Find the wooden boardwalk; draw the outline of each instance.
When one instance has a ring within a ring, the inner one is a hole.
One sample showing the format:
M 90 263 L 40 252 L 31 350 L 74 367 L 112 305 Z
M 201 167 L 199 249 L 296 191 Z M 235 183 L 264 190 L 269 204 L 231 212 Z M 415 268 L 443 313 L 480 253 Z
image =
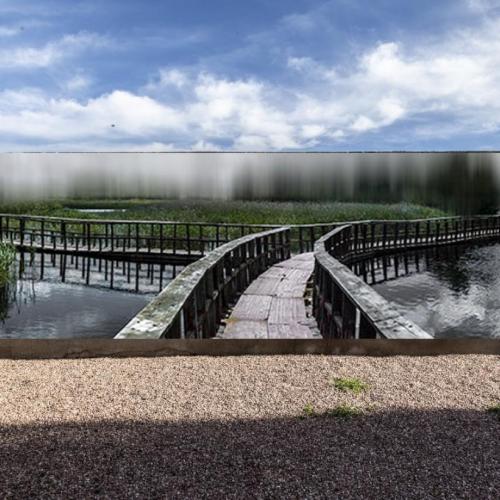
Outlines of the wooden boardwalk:
M 307 283 L 311 276 L 314 266 L 314 256 L 312 252 L 298 255 L 275 265 L 267 270 L 251 283 L 239 299 L 230 316 L 226 321 L 224 332 L 218 337 L 227 338 L 312 338 L 319 337 L 319 333 L 315 333 L 316 320 L 307 314 L 304 298 Z

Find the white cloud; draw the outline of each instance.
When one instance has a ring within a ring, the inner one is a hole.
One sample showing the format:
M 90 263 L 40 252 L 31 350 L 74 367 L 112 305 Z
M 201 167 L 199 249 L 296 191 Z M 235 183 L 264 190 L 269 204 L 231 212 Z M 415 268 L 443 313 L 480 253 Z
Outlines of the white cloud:
M 473 11 L 484 13 L 492 9 L 499 8 L 500 6 L 500 0 L 465 0 L 468 7 Z
M 346 134 L 341 130 L 337 130 L 328 135 L 334 139 L 335 139 L 339 140 L 344 138 Z
M 337 76 L 337 71 L 333 68 L 328 68 L 320 64 L 310 57 L 289 57 L 287 61 L 287 66 L 303 74 L 308 78 L 316 78 L 328 80 L 334 80 Z
M 191 146 L 192 151 L 219 151 L 223 148 L 209 141 L 200 140 Z
M 185 86 L 188 82 L 188 78 L 186 74 L 180 70 L 173 68 L 175 69 L 164 69 L 160 70 L 160 84 L 164 86 L 167 85 L 172 85 L 175 87 L 181 88 Z
M 79 91 L 87 88 L 91 85 L 92 81 L 89 77 L 82 74 L 76 74 L 68 79 L 63 85 L 63 88 L 71 92 L 75 91 Z
M 12 47 L 0 49 L 0 68 L 44 68 L 60 62 L 66 58 L 87 49 L 104 47 L 109 44 L 109 40 L 95 33 L 81 32 L 81 33 L 66 35 L 58 40 L 50 42 L 38 47 Z
M 10 26 L 0 25 L 0 37 L 9 37 L 17 35 L 20 31 L 19 27 Z
M 85 142 L 90 138 L 107 139 L 112 143 L 117 140 L 127 141 L 131 138 L 144 140 L 152 135 L 174 131 L 178 132 L 183 130 L 183 117 L 176 111 L 145 96 L 139 96 L 123 91 L 114 92 L 86 102 L 82 104 L 75 100 L 42 98 L 29 92 L 14 94 L 10 92 L 0 94 L 0 133 L 7 136 L 14 133 L 20 137 L 49 141 L 66 141 L 71 142 L 79 139 Z M 15 98 L 14 105 L 11 97 Z
M 301 135 L 306 139 L 312 139 L 323 135 L 326 131 L 326 129 L 324 125 L 314 124 L 308 124 L 310 125 L 306 125 L 302 126 Z
M 370 118 L 363 115 L 357 118 L 351 126 L 352 130 L 356 131 L 357 132 L 365 132 L 369 130 L 373 129 L 377 127 L 376 123 Z
M 316 23 L 313 15 L 309 13 L 300 14 L 296 13 L 285 16 L 281 21 L 284 26 L 290 29 L 301 32 L 307 32 L 312 30 L 316 28 Z
M 416 136 L 445 137 L 467 133 L 494 132 L 500 130 L 500 20 L 485 20 L 477 30 L 456 31 L 431 44 L 408 47 L 396 41 L 380 43 L 367 49 L 350 67 L 339 68 L 322 64 L 310 58 L 289 58 L 286 62 L 292 77 L 298 71 L 308 76 L 296 84 L 285 86 L 253 78 L 233 79 L 171 67 L 159 70 L 157 78 L 137 92 L 118 90 L 86 101 L 52 97 L 34 89 L 0 92 L 0 134 L 10 141 L 16 136 L 21 143 L 52 144 L 95 144 L 98 148 L 107 143 L 113 149 L 139 147 L 212 150 L 222 147 L 244 150 L 272 150 L 306 148 L 318 145 L 324 148 L 383 128 L 405 120 Z M 65 39 L 64 46 L 68 49 L 92 45 L 92 37 Z M 85 77 L 76 75 L 65 85 L 76 90 L 86 85 Z

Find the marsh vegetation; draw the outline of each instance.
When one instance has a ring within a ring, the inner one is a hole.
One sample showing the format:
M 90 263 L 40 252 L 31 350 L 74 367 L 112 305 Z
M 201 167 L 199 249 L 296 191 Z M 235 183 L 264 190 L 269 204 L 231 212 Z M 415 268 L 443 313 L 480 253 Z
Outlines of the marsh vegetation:
M 192 222 L 251 224 L 311 224 L 373 219 L 388 219 L 386 220 L 438 217 L 448 215 L 442 210 L 419 205 L 403 203 L 384 204 L 380 203 L 320 202 L 284 201 L 188 200 L 135 199 L 78 199 L 74 200 L 59 200 L 40 202 L 0 203 L 0 213 L 23 214 L 96 219 L 176 221 Z M 111 211 L 101 212 L 92 210 L 106 209 Z

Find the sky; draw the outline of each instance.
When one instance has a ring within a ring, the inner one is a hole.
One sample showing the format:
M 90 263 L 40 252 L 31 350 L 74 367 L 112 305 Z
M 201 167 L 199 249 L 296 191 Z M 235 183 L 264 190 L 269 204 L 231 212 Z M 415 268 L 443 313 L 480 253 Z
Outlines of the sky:
M 500 0 L 333 0 L 329 1 L 297 0 L 108 0 L 102 1 L 0 0 L 0 151 L 339 151 L 500 150 Z

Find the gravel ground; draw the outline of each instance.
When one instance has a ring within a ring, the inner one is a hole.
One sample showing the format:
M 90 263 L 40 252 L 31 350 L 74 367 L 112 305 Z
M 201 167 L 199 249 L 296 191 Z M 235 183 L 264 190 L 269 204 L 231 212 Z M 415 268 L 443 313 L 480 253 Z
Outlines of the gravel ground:
M 38 497 L 77 498 L 87 497 L 210 498 L 500 498 L 500 419 L 486 409 L 500 402 L 500 360 L 499 356 L 464 356 L 371 358 L 319 356 L 226 357 L 222 358 L 194 357 L 26 361 L 0 360 L 0 497 Z M 358 377 L 370 386 L 359 395 L 339 391 L 329 381 L 334 377 Z M 361 409 L 363 414 L 347 419 L 324 415 L 342 403 Z M 306 417 L 303 410 L 307 405 L 313 414 Z

